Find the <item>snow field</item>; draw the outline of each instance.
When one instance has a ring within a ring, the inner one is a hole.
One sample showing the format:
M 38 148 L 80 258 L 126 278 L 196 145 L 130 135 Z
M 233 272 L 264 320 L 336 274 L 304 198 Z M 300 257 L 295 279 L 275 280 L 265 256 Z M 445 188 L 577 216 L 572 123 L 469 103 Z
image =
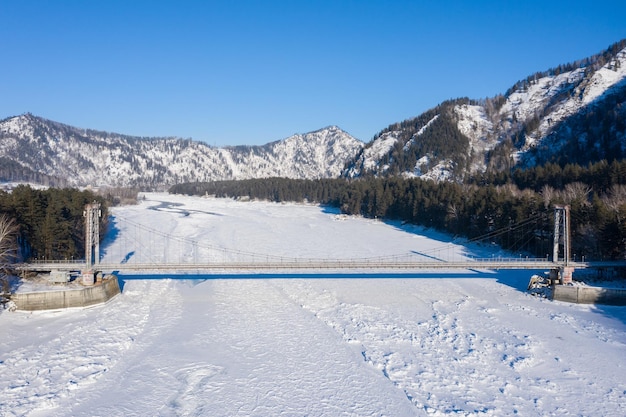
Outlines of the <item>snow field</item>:
M 598 363 L 594 352 L 568 345 L 564 336 L 548 336 L 562 316 L 548 313 L 552 303 L 540 300 L 528 300 L 538 303 L 539 313 L 534 307 L 511 304 L 498 297 L 485 300 L 485 286 L 472 280 L 441 279 L 434 288 L 430 280 L 409 280 L 391 284 L 399 292 L 414 293 L 416 309 L 406 308 L 413 303 L 403 304 L 400 312 L 391 307 L 386 296 L 380 304 L 371 295 L 381 288 L 391 286 L 384 280 L 365 281 L 368 302 L 347 303 L 330 296 L 327 291 L 317 292 L 310 290 L 302 293 L 309 303 L 306 307 L 342 335 L 346 342 L 359 347 L 365 360 L 403 391 L 415 407 L 429 415 L 557 415 L 571 413 L 577 415 L 620 415 L 619 397 L 623 397 L 625 392 L 614 389 L 606 376 L 612 374 L 619 380 L 611 367 L 624 367 L 618 351 L 623 342 L 612 340 L 611 347 L 616 363 Z M 587 345 L 597 337 L 598 326 L 592 322 L 583 322 L 587 329 L 586 335 L 577 337 Z M 582 333 L 579 324 L 565 330 L 570 341 Z M 511 288 L 506 298 L 525 297 Z M 319 287 L 316 282 L 308 282 L 307 286 Z M 585 373 L 573 370 L 587 367 Z M 587 383 L 595 388 L 588 391 Z M 343 288 L 342 295 L 351 289 Z M 586 363 L 584 358 L 597 364 Z M 618 340 L 624 337 L 616 334 Z
M 46 410 L 40 415 L 46 415 L 62 401 L 68 398 L 80 404 L 81 396 L 75 396 L 73 392 L 83 392 L 116 366 L 122 360 L 141 350 L 150 332 L 162 331 L 166 324 L 176 319 L 175 311 L 168 310 L 165 316 L 154 310 L 153 303 L 164 298 L 164 293 L 169 285 L 165 282 L 140 282 L 140 290 L 129 289 L 124 295 L 124 302 L 115 301 L 107 305 L 88 309 L 74 309 L 61 312 L 44 312 L 35 314 L 21 313 L 13 314 L 6 333 L 14 337 L 5 337 L 0 347 L 4 357 L 0 361 L 0 414 L 9 416 L 36 415 L 38 410 Z M 9 314 L 3 313 L 2 319 L 8 318 Z
M 367 278 L 337 278 L 329 274 L 304 278 L 270 278 L 266 275 L 212 279 L 207 275 L 192 279 L 122 276 L 123 293 L 104 306 L 59 312 L 0 313 L 0 416 L 381 416 L 626 415 L 626 385 L 624 378 L 626 335 L 626 314 L 621 307 L 584 306 L 555 302 L 530 296 L 524 290 L 533 271 L 480 272 L 476 271 L 425 272 L 421 274 L 380 275 Z M 430 231 L 357 218 L 345 218 L 314 206 L 210 199 L 150 194 L 139 206 L 116 208 L 113 214 L 175 235 L 190 236 L 218 247 L 283 256 L 349 258 L 416 252 L 440 258 L 489 255 L 490 248 L 466 247 L 448 242 L 445 236 Z M 120 221 L 116 239 L 105 244 L 106 257 L 119 261 L 132 252 L 128 263 L 149 255 L 167 256 L 168 246 Z M 236 253 L 214 251 L 206 256 L 236 257 Z M 185 252 L 170 243 L 169 250 Z M 141 245 L 156 253 L 141 252 Z

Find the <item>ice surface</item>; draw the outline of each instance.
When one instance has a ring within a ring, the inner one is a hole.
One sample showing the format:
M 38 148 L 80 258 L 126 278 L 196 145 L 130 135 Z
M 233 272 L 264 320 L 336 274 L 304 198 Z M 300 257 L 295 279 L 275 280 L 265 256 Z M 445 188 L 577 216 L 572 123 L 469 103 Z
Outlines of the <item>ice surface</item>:
M 302 278 L 270 277 L 263 275 L 177 278 L 122 276 L 123 293 L 104 306 L 58 312 L 0 313 L 0 416 L 384 416 L 626 415 L 626 324 L 624 307 L 584 306 L 549 301 L 526 294 L 524 290 L 532 271 L 467 271 L 439 273 L 372 275 L 367 278 L 327 274 Z M 431 231 L 342 215 L 312 205 L 278 204 L 149 194 L 140 205 L 113 209 L 113 214 L 168 233 L 192 236 L 200 242 L 251 252 L 290 256 L 347 258 L 398 254 L 415 251 L 436 256 L 486 255 L 488 248 L 460 246 Z M 134 232 L 136 245 L 151 246 L 150 233 L 139 233 L 120 220 L 115 241 L 106 243 L 107 257 L 119 256 L 114 246 Z M 160 205 L 159 200 L 181 205 Z

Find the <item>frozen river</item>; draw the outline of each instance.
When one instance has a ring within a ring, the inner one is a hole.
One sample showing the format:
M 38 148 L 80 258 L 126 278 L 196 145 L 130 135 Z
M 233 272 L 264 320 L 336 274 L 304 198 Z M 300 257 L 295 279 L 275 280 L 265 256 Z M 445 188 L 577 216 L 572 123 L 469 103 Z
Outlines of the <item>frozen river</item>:
M 626 416 L 626 315 L 623 307 L 579 306 L 532 297 L 524 292 L 532 271 L 432 272 L 416 275 L 372 276 L 364 278 L 333 276 L 294 278 L 257 276 L 186 279 L 140 279 L 122 275 L 123 293 L 106 305 L 94 308 L 58 312 L 0 313 L 0 416 L 266 416 L 583 415 Z M 391 255 L 442 248 L 456 256 L 488 256 L 494 250 L 450 243 L 447 237 L 427 230 L 338 215 L 315 206 L 148 194 L 138 206 L 115 208 L 113 214 L 153 228 L 232 250 L 282 256 L 349 258 Z M 131 231 L 118 221 L 115 241 L 106 243 L 107 257 L 138 256 L 140 246 L 149 247 L 149 233 L 132 237 L 138 248 L 117 247 Z

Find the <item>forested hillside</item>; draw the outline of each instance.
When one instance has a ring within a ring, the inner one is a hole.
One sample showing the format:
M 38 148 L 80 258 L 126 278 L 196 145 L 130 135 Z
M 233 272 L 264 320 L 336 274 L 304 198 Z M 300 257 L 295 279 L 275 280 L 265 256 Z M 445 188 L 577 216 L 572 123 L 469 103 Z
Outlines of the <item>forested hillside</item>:
M 542 257 L 552 253 L 553 211 L 554 204 L 566 204 L 571 206 L 573 238 L 572 254 L 579 258 L 596 259 L 624 259 L 626 255 L 626 161 L 603 162 L 586 166 L 571 165 L 561 168 L 558 164 L 480 177 L 462 184 L 453 182 L 437 182 L 415 178 L 385 177 L 371 177 L 355 180 L 345 179 L 305 180 L 272 179 L 205 183 L 190 183 L 173 186 L 169 192 L 184 194 L 259 199 L 275 201 L 305 201 L 336 206 L 344 213 L 376 218 L 393 219 L 433 228 L 490 244 L 494 243 L 511 250 Z
M 350 177 L 356 177 L 362 175 L 391 176 L 413 171 L 427 172 L 433 169 L 442 160 L 450 161 L 448 168 L 453 178 L 462 177 L 466 171 L 470 156 L 467 151 L 470 144 L 469 138 L 461 133 L 458 127 L 454 112 L 455 106 L 470 103 L 470 99 L 460 99 L 447 101 L 415 118 L 393 124 L 379 132 L 369 144 L 357 154 L 353 161 L 348 164 L 343 176 Z M 387 149 L 371 152 L 376 147 L 378 141 L 390 143 Z M 380 151 L 380 156 L 374 165 L 371 160 Z
M 47 186 L 62 187 L 67 186 L 67 180 L 50 176 L 23 166 L 15 161 L 5 157 L 0 157 L 0 182 L 25 182 Z
M 490 98 L 474 100 L 465 98 L 446 101 L 416 117 L 392 124 L 378 133 L 346 166 L 343 176 L 350 178 L 372 175 L 377 176 L 393 176 L 398 175 L 459 182 L 486 171 L 492 173 L 520 168 L 530 168 L 549 163 L 586 165 L 604 160 L 608 162 L 626 157 L 626 40 L 622 40 L 596 55 L 531 75 L 515 84 L 505 93 Z

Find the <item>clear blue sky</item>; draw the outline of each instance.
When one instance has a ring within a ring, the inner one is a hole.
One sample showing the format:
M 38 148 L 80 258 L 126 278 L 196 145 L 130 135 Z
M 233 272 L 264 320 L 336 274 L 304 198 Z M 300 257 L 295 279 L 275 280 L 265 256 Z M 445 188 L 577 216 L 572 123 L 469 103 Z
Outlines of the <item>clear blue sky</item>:
M 0 66 L 0 119 L 27 112 L 74 126 L 141 136 L 176 136 L 204 141 L 214 146 L 261 144 L 335 124 L 365 143 L 389 124 L 415 116 L 451 97 L 485 98 L 501 93 L 528 75 L 595 54 L 626 36 L 626 1 L 392 1 L 298 0 L 284 1 L 170 1 L 106 0 L 48 1 L 4 0 L 0 1 L 0 35 L 3 57 Z

